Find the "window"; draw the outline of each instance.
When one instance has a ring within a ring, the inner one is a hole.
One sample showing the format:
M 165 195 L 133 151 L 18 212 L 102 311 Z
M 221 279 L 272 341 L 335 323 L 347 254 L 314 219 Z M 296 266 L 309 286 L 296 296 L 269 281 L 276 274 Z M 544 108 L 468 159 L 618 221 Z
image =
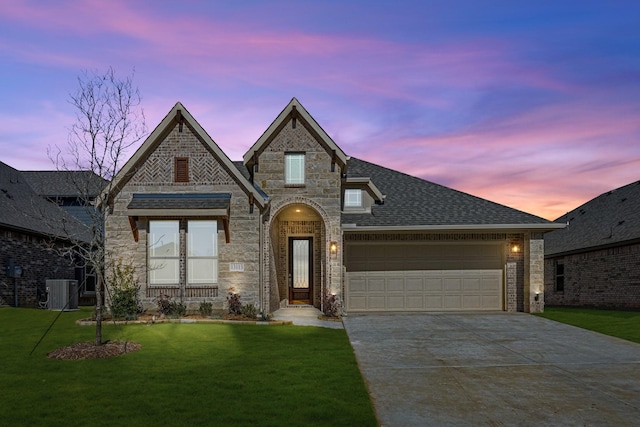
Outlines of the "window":
M 188 233 L 187 256 L 188 261 L 187 276 L 187 285 L 193 285 L 210 284 L 217 283 L 218 268 L 217 261 L 217 221 L 188 221 Z
M 149 281 L 150 285 L 179 285 L 179 221 L 173 220 L 171 221 L 150 221 L 149 226 Z
M 188 158 L 182 157 L 176 157 L 174 163 L 174 182 L 189 182 Z
M 344 208 L 358 208 L 362 207 L 362 191 L 358 189 L 346 189 L 344 195 Z
M 305 153 L 285 153 L 285 185 L 304 185 L 305 181 Z
M 555 262 L 555 291 L 559 292 L 563 292 L 564 290 L 565 277 L 564 274 L 564 264 L 562 260 L 559 260 Z
M 217 220 L 192 220 L 186 221 L 186 238 L 180 243 L 180 232 L 181 226 L 179 220 L 151 220 L 149 224 L 149 284 L 160 286 L 185 284 L 195 286 L 216 284 L 218 277 L 218 263 Z M 180 265 L 186 265 L 186 271 L 180 272 Z M 184 228 L 184 220 L 181 227 Z

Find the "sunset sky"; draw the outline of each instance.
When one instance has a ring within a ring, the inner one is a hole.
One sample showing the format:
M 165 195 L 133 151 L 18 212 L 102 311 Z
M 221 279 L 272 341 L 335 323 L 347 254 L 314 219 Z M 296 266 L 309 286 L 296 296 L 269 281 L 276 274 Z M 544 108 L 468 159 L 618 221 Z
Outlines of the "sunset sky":
M 512 1 L 410 1 L 394 0 L 332 1 L 170 1 L 72 0 L 58 1 L 0 0 L 0 161 L 21 170 L 54 169 L 46 147 L 65 144 L 75 113 L 68 101 L 83 70 L 105 71 L 112 66 L 122 78 L 135 71 L 134 80 L 143 97 L 143 106 L 150 132 L 178 100 L 182 103 L 232 160 L 239 160 L 291 99 L 295 96 L 342 149 L 350 155 L 553 220 L 601 193 L 640 179 L 640 1 Z

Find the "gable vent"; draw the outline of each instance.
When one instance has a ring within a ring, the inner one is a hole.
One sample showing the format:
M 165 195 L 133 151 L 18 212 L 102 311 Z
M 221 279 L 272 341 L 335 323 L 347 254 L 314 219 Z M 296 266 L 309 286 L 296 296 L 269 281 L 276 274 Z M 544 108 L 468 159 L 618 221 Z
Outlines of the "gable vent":
M 176 157 L 174 165 L 174 178 L 175 182 L 189 182 L 188 158 L 182 157 Z

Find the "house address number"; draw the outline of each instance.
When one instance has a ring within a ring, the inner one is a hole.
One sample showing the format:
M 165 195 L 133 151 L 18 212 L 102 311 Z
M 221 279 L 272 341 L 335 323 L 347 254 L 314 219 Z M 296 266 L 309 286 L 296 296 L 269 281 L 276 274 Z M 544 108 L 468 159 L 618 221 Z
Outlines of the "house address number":
M 229 266 L 231 272 L 244 272 L 244 263 L 230 263 Z

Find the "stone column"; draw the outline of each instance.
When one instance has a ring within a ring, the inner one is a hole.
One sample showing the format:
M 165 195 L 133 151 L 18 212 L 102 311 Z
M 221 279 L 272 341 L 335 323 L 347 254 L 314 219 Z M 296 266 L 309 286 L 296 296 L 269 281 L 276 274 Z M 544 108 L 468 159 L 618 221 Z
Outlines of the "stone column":
M 532 235 L 527 236 L 525 240 L 527 244 L 528 252 L 525 263 L 525 296 L 528 300 L 529 313 L 540 313 L 544 311 L 544 242 L 541 233 L 532 233 Z M 524 304 L 527 305 L 527 300 Z

